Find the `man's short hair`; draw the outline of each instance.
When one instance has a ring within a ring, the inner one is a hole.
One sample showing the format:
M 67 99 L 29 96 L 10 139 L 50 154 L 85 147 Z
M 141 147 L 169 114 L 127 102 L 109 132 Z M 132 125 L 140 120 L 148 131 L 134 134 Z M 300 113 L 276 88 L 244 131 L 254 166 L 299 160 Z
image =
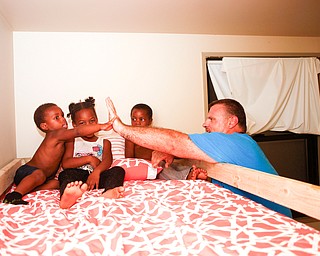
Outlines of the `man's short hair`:
M 238 120 L 238 124 L 244 134 L 247 130 L 246 121 L 246 115 L 243 106 L 237 101 L 233 99 L 219 99 L 221 100 L 216 100 L 210 103 L 209 105 L 209 109 L 213 106 L 219 104 L 221 104 L 225 106 L 229 114 L 236 116 L 237 116 Z

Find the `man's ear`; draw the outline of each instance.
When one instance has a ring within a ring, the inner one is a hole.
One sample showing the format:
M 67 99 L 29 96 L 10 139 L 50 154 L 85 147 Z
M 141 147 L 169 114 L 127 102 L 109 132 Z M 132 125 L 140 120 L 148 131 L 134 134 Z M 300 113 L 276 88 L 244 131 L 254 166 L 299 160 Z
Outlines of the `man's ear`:
M 229 121 L 228 124 L 230 129 L 235 127 L 238 123 L 239 121 L 238 122 L 238 117 L 234 115 L 233 115 L 229 117 Z
M 45 130 L 44 131 L 48 130 L 48 127 L 46 123 L 41 123 L 40 126 L 41 130 Z

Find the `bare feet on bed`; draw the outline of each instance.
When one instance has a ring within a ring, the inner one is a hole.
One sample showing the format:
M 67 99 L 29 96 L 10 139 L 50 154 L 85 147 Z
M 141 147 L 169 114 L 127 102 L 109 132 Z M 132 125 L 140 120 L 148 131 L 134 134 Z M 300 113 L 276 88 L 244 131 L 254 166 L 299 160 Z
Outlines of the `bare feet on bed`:
M 110 189 L 101 194 L 102 197 L 106 198 L 110 198 L 110 199 L 114 198 L 117 199 L 115 198 L 120 198 L 124 196 L 124 187 L 120 186 L 121 187 L 115 187 L 117 188 Z
M 69 183 L 68 183 L 60 200 L 60 208 L 65 209 L 69 208 L 76 203 L 77 199 L 80 198 L 87 189 L 88 188 L 87 184 L 82 182 L 83 181 L 77 181 Z
M 207 171 L 203 169 L 199 168 L 197 168 L 197 167 L 193 165 L 193 166 L 187 177 L 187 180 L 194 180 L 198 179 L 205 180 L 208 178 Z

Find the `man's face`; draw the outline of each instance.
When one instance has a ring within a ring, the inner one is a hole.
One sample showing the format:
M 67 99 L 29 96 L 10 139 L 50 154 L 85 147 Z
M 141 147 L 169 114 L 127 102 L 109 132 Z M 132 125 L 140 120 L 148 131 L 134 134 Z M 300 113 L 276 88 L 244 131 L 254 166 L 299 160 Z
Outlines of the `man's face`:
M 223 104 L 216 104 L 211 107 L 207 115 L 207 118 L 203 124 L 204 129 L 205 127 L 206 132 L 217 132 L 228 133 L 229 129 L 229 126 L 230 114 L 228 114 Z

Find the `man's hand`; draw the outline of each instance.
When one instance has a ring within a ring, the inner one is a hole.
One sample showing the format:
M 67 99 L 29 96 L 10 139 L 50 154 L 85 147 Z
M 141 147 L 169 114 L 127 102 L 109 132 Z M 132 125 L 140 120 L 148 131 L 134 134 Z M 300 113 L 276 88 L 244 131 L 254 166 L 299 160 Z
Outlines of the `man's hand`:
M 111 123 L 113 128 L 115 132 L 119 132 L 119 128 L 124 125 L 123 124 L 122 121 L 121 121 L 116 112 L 116 110 L 112 101 L 108 96 L 105 101 L 107 106 L 109 117 L 109 123 Z
M 161 161 L 165 161 L 165 167 L 168 168 L 172 163 L 174 159 L 174 156 L 169 154 L 158 151 L 153 151 L 151 160 L 153 167 L 158 167 Z
M 109 120 L 113 120 L 117 118 L 118 118 L 116 111 L 116 110 L 112 101 L 110 98 L 111 97 L 107 97 L 105 101 L 107 106 L 109 116 Z

